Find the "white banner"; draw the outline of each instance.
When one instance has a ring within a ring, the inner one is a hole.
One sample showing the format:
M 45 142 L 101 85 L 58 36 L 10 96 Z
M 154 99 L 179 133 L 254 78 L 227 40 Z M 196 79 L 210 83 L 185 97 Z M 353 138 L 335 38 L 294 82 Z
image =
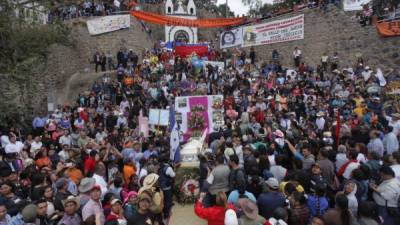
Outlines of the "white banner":
M 116 15 L 112 16 L 107 16 L 90 20 L 87 21 L 87 25 L 89 33 L 92 35 L 96 35 L 109 32 L 116 31 L 122 29 L 129 28 L 130 26 L 130 15 Z
M 367 4 L 372 0 L 344 0 L 343 3 L 343 7 L 344 11 L 354 11 L 361 10 L 363 9 L 363 5 Z
M 249 26 L 243 27 L 243 47 L 245 47 L 283 42 L 304 39 L 304 15 L 301 15 L 293 17 L 265 23 Z
M 223 32 L 220 35 L 220 48 L 228 48 L 237 46 L 241 46 L 243 43 L 243 31 L 242 27 L 240 27 L 238 28 Z

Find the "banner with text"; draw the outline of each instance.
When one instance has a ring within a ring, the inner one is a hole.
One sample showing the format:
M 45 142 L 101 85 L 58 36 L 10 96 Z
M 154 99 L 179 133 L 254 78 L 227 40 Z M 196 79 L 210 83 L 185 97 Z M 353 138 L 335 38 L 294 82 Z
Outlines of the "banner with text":
M 343 3 L 343 7 L 344 11 L 355 11 L 362 10 L 364 5 L 368 4 L 371 0 L 344 0 Z
M 243 44 L 243 28 L 241 27 L 238 28 L 222 32 L 220 36 L 220 49 L 240 46 Z
M 304 39 L 304 15 L 299 15 L 299 16 L 278 20 L 260 24 L 249 26 L 243 27 L 243 47 L 247 47 L 252 46 L 285 42 L 296 40 Z
M 88 20 L 87 23 L 88 30 L 91 35 L 96 35 L 109 32 L 116 31 L 122 29 L 129 28 L 130 26 L 130 16 L 128 15 L 115 15 L 113 16 L 106 16 L 99 18 Z

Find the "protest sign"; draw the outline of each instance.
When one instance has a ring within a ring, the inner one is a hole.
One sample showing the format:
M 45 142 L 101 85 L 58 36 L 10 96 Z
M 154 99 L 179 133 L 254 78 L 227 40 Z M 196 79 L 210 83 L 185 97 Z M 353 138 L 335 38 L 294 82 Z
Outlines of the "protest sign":
M 148 124 L 154 125 L 167 126 L 169 125 L 169 110 L 154 109 L 150 109 L 149 114 L 149 119 Z

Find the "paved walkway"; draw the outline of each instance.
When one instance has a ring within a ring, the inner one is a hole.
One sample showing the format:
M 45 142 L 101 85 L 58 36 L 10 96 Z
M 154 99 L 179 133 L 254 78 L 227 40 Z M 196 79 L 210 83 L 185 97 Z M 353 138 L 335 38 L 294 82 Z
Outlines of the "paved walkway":
M 172 216 L 169 224 L 172 225 L 206 225 L 207 223 L 206 221 L 201 219 L 195 215 L 194 210 L 194 205 L 192 204 L 188 204 L 184 206 L 181 205 L 177 203 L 176 202 L 172 210 Z

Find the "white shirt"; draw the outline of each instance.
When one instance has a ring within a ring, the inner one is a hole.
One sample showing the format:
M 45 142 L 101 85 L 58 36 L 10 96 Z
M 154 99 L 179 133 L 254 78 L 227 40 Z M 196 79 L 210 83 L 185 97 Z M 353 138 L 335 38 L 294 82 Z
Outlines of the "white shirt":
M 383 140 L 383 144 L 386 152 L 387 154 L 391 154 L 399 150 L 399 142 L 397 138 L 397 137 L 394 132 L 389 132 L 391 133 L 386 134 Z
M 400 164 L 394 164 L 396 165 L 392 165 L 391 167 L 393 170 L 395 174 L 395 176 L 400 182 Z
M 373 198 L 376 203 L 380 206 L 386 206 L 386 200 L 387 202 L 387 206 L 390 207 L 396 207 L 397 209 L 397 202 L 400 195 L 400 181 L 395 178 L 391 178 L 393 179 L 383 181 L 378 187 L 379 194 L 375 192 L 373 194 Z
M 351 175 L 353 170 L 358 168 L 360 165 L 360 163 L 350 162 L 352 163 L 349 163 L 344 172 L 343 175 L 344 178 L 349 179 L 351 178 Z
M 34 151 L 40 150 L 40 149 L 42 146 L 42 142 L 38 141 L 40 142 L 33 141 L 31 144 L 31 151 L 32 151 L 36 152 Z
M 64 162 L 69 159 L 69 155 L 65 150 L 61 150 L 58 154 L 58 155 L 60 158 L 60 160 Z
M 324 128 L 325 123 L 325 119 L 322 117 L 316 119 L 316 124 L 319 130 L 323 130 Z
M 300 49 L 298 49 L 294 51 L 293 54 L 294 57 L 297 57 L 301 56 L 302 53 Z
M 285 177 L 287 173 L 287 169 L 279 165 L 274 165 L 276 166 L 271 166 L 270 171 L 275 178 L 280 182 L 278 183 L 282 182 Z
M 358 153 L 357 160 L 359 163 L 366 163 L 367 161 L 367 160 L 364 154 L 362 153 Z
M 62 135 L 64 136 L 61 136 L 59 140 L 59 144 L 62 146 L 64 145 L 68 145 L 70 147 L 72 144 L 72 140 L 71 136 L 67 135 L 69 136 Z
M 107 184 L 103 177 L 97 174 L 94 174 L 93 177 L 96 181 L 96 185 L 99 185 L 101 188 L 102 196 L 104 196 L 107 192 L 108 191 Z
M 16 143 L 10 143 L 6 145 L 5 149 L 5 153 L 21 153 L 19 152 L 23 149 L 24 145 L 22 142 L 18 141 L 14 142 Z
M 347 157 L 345 153 L 338 153 L 336 156 L 336 161 L 335 163 L 336 171 L 340 171 L 338 170 L 348 161 Z
M 2 148 L 5 148 L 7 144 L 9 144 L 10 143 L 9 138 L 7 135 L 2 135 L 0 139 L 1 139 L 1 144 Z

